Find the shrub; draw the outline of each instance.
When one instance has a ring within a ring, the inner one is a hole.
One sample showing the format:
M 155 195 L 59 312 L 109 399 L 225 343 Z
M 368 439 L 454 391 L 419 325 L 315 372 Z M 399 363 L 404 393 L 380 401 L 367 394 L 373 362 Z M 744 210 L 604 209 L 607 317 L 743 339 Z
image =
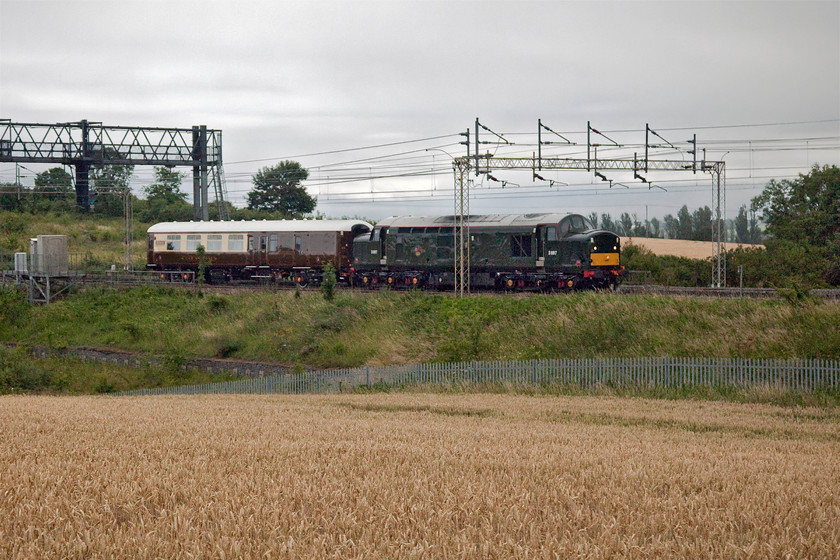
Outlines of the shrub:
M 235 339 L 229 336 L 223 335 L 216 339 L 214 356 L 218 358 L 228 358 L 236 354 L 241 349 L 242 345 L 241 341 Z
M 0 325 L 16 326 L 24 324 L 30 312 L 30 307 L 27 301 L 27 294 L 22 290 L 10 287 L 0 286 Z
M 325 300 L 329 302 L 332 302 L 334 298 L 334 293 L 337 281 L 336 280 L 336 273 L 335 268 L 332 263 L 328 263 L 324 266 L 323 273 L 323 278 L 320 286 L 320 290 L 322 293 Z
M 29 357 L 23 349 L 12 350 L 0 347 L 0 393 L 13 393 L 39 391 L 49 387 L 53 382 L 51 372 L 36 365 Z
M 209 311 L 214 314 L 219 314 L 226 310 L 228 306 L 228 300 L 221 296 L 211 296 L 206 298 L 207 306 Z

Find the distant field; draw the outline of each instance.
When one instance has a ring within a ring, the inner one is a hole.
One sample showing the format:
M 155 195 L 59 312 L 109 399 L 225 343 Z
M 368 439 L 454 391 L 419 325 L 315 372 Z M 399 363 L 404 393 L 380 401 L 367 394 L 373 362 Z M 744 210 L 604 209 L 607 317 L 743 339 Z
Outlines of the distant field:
M 715 256 L 715 243 L 706 241 L 696 241 L 669 239 L 630 237 L 622 237 L 621 241 L 623 248 L 630 244 L 643 247 L 660 256 L 673 256 L 696 259 L 705 259 Z M 726 250 L 731 250 L 737 248 L 755 248 L 764 249 L 764 245 L 739 244 L 735 243 L 725 243 Z
M 840 546 L 840 418 L 837 410 L 683 401 L 674 402 L 590 397 L 533 397 L 494 395 L 379 394 L 323 396 L 226 396 L 122 398 L 0 397 L 0 557 L 5 558 L 512 558 L 835 558 Z

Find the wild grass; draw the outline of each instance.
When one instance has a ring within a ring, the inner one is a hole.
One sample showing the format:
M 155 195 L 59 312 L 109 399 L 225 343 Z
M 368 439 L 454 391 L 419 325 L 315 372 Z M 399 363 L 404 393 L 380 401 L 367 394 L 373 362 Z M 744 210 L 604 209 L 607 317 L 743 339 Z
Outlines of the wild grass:
M 50 213 L 32 214 L 0 211 L 0 243 L 0 253 L 29 252 L 29 239 L 38 235 L 68 235 L 68 252 L 72 255 L 71 266 L 88 270 L 105 269 L 114 263 L 121 269 L 125 259 L 125 225 L 123 217 L 112 217 L 97 215 L 83 215 L 72 213 Z M 141 271 L 145 269 L 146 230 L 150 224 L 136 222 L 132 230 L 131 254 L 133 266 Z
M 171 354 L 164 356 L 162 363 L 137 366 L 95 363 L 63 357 L 40 359 L 32 358 L 25 348 L 10 349 L 0 346 L 0 394 L 30 393 L 78 395 L 116 392 L 142 388 L 165 387 L 179 385 L 220 382 L 235 379 L 232 375 L 211 373 L 182 368 L 183 360 Z
M 381 394 L 295 397 L 212 396 L 135 398 L 2 396 L 0 422 L 0 558 L 52 558 L 628 558 L 835 558 L 840 546 L 840 427 L 836 410 L 596 397 L 531 397 L 500 395 Z
M 289 292 L 216 295 L 152 288 L 124 289 L 91 289 L 47 306 L 33 308 L 0 325 L 0 340 L 57 346 L 83 345 L 159 353 L 180 353 L 184 356 L 218 356 L 281 362 L 318 368 L 445 361 L 656 356 L 835 359 L 840 356 L 840 304 L 826 301 L 794 306 L 784 301 L 726 300 L 681 297 L 629 296 L 588 293 L 520 298 L 481 296 L 459 299 L 424 293 L 397 293 L 363 294 L 339 289 L 330 303 L 314 290 L 298 295 Z M 13 296 L 5 294 L 2 298 L 20 307 Z
M 619 386 L 606 384 L 584 387 L 578 384 L 542 383 L 538 384 L 505 382 L 499 383 L 448 383 L 405 385 L 388 385 L 381 383 L 359 386 L 349 392 L 357 394 L 384 393 L 421 393 L 463 395 L 468 394 L 496 394 L 538 396 L 588 396 L 668 400 L 685 400 L 755 404 L 769 404 L 782 407 L 801 408 L 815 407 L 827 409 L 840 407 L 840 388 L 822 388 L 804 391 L 769 385 L 761 385 L 748 387 L 726 386 L 684 386 L 662 387 Z

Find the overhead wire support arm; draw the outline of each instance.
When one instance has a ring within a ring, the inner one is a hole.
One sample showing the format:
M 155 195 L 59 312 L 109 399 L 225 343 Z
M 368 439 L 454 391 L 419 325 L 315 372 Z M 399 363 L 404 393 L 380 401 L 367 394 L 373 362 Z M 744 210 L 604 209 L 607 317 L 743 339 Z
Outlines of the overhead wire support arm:
M 602 144 L 592 144 L 591 139 L 591 133 L 593 132 L 601 136 L 610 142 L 612 146 L 621 147 L 621 145 L 617 142 L 591 126 L 591 121 L 587 121 L 587 161 L 591 160 L 590 155 L 590 151 L 592 147 L 595 147 L 597 153 L 597 147 Z M 589 163 L 587 166 L 587 170 L 591 170 Z
M 649 127 L 649 125 L 645 125 L 647 126 L 647 130 L 652 134 L 653 134 L 662 140 L 670 147 L 678 151 L 679 151 L 679 148 L 678 148 L 673 144 L 662 136 Z M 650 146 L 655 148 L 660 146 L 653 145 L 655 146 Z
M 561 144 L 568 145 L 576 145 L 576 143 L 572 142 L 563 136 L 542 123 L 540 118 L 538 121 L 538 169 L 542 171 L 541 162 L 542 158 L 541 149 L 543 145 Z M 544 129 L 563 139 L 565 142 L 560 142 L 542 141 L 542 129 Z
M 478 116 L 475 120 L 475 172 L 477 177 L 480 174 L 478 157 L 479 159 L 479 144 L 493 144 L 498 142 L 480 141 L 479 138 L 479 128 L 483 129 L 499 138 L 503 143 L 510 145 L 511 143 L 502 135 L 492 130 L 479 122 Z

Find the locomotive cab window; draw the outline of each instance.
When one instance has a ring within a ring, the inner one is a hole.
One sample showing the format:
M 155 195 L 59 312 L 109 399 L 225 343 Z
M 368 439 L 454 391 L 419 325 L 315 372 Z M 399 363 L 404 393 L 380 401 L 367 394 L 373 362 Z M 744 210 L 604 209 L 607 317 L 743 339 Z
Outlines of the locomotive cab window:
M 521 235 L 511 235 L 511 257 L 531 257 L 532 253 L 532 234 L 523 234 Z
M 554 226 L 546 226 L 545 230 L 546 232 L 546 241 L 558 241 L 557 232 L 557 228 Z

